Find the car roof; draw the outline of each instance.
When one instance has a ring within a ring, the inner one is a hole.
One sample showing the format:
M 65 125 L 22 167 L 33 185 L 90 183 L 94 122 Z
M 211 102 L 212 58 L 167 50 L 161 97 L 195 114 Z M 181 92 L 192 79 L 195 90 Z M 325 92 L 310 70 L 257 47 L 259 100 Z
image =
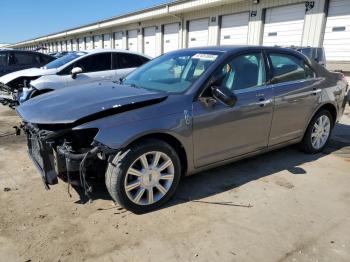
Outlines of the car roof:
M 94 54 L 106 52 L 121 53 L 133 54 L 138 55 L 151 59 L 152 58 L 144 54 L 127 50 L 119 49 L 113 49 L 109 48 L 105 49 L 100 48 L 100 49 L 85 50 L 81 50 L 82 53 L 83 52 L 84 52 L 88 54 Z M 80 52 L 81 51 L 74 51 L 75 52 Z
M 293 50 L 293 49 L 275 46 L 268 46 L 248 45 L 226 45 L 222 46 L 214 46 L 198 47 L 182 49 L 184 50 L 205 51 L 213 51 L 229 53 L 233 53 L 241 51 L 254 50 L 262 50 L 260 49 L 267 50 L 273 50 L 277 51 L 288 52 L 296 54 L 299 54 L 299 52 Z
M 210 52 L 210 51 L 226 53 L 227 54 L 233 54 L 244 51 L 249 51 L 249 50 L 253 51 L 266 50 L 285 53 L 288 53 L 295 56 L 300 57 L 298 58 L 309 60 L 309 58 L 303 54 L 302 53 L 290 48 L 286 48 L 277 46 L 269 46 L 247 45 L 225 45 L 223 46 L 214 46 L 200 47 L 188 48 L 180 50 L 178 51 L 184 51 L 189 50 L 201 52 L 206 52 L 204 51 Z
M 35 54 L 39 54 L 48 56 L 46 55 L 48 54 L 44 54 L 40 52 L 30 50 L 26 50 L 12 49 L 0 49 L 0 52 L 10 52 L 8 51 L 15 52 L 30 53 Z

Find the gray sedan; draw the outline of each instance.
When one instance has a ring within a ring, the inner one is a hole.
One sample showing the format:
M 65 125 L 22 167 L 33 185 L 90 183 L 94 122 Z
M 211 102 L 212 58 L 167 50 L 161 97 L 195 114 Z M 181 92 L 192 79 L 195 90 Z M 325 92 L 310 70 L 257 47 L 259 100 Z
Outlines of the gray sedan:
M 280 48 L 242 46 L 238 47 L 209 47 L 176 51 L 161 56 L 142 66 L 118 83 L 108 83 L 83 85 L 73 89 L 67 88 L 29 100 L 16 110 L 24 122 L 23 127 L 28 137 L 29 154 L 41 173 L 45 187 L 57 183 L 57 177 L 63 177 L 69 182 L 73 179 L 79 178 L 87 196 L 91 196 L 90 177 L 103 177 L 111 197 L 125 208 L 137 213 L 147 212 L 159 207 L 173 195 L 182 175 L 188 175 L 244 158 L 293 144 L 299 143 L 302 150 L 308 153 L 319 153 L 327 144 L 334 126 L 343 114 L 347 99 L 348 84 L 341 74 L 330 72 L 296 51 Z

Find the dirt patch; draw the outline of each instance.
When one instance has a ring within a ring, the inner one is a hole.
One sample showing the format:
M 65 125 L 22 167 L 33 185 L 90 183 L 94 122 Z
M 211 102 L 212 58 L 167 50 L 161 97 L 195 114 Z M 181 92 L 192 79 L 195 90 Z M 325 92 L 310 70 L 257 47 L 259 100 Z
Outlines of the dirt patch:
M 259 261 L 262 257 L 267 261 L 289 260 L 350 261 L 350 218 L 349 196 L 350 180 L 349 176 L 350 164 L 340 152 L 348 147 L 341 141 L 330 145 L 329 154 L 306 155 L 291 147 L 204 172 L 182 180 L 178 192 L 172 200 L 159 210 L 143 215 L 135 215 L 115 205 L 111 200 L 103 184 L 94 184 L 94 199 L 92 203 L 81 201 L 81 191 L 71 189 L 72 197 L 67 194 L 67 184 L 61 181 L 49 191 L 45 191 L 39 174 L 27 156 L 26 149 L 25 136 L 0 138 L 0 261 L 134 261 L 139 260 L 154 261 Z M 14 112 L 0 106 L 0 133 L 12 129 L 13 124 L 19 122 L 19 118 L 13 116 Z M 345 140 L 350 121 L 348 117 L 343 119 L 335 135 Z
M 12 116 L 17 116 L 16 111 L 13 109 L 11 109 L 7 107 L 0 105 L 2 108 L 2 110 L 0 112 L 0 117 L 3 116 L 1 117 Z
M 295 186 L 289 182 L 284 179 L 279 178 L 276 182 L 275 180 L 276 185 L 278 185 L 285 188 L 290 189 L 294 188 Z

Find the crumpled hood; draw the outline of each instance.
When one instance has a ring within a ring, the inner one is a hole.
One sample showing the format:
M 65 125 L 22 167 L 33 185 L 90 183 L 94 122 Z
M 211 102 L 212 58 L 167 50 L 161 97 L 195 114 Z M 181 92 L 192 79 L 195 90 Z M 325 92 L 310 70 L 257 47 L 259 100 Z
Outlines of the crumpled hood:
M 166 98 L 166 94 L 133 87 L 124 85 L 118 85 L 112 82 L 99 83 L 89 84 L 63 89 L 45 94 L 39 96 L 31 99 L 24 103 L 16 109 L 17 112 L 25 122 L 40 124 L 66 124 L 68 125 L 80 122 L 84 119 L 86 122 L 128 110 L 139 108 L 150 104 L 154 104 L 159 102 Z
M 55 74 L 57 71 L 57 69 L 49 69 L 33 68 L 29 68 L 31 69 L 27 69 L 14 72 L 7 74 L 1 77 L 0 78 L 0 82 L 4 84 L 7 84 L 12 81 L 20 77 L 33 77 L 47 75 L 51 74 Z

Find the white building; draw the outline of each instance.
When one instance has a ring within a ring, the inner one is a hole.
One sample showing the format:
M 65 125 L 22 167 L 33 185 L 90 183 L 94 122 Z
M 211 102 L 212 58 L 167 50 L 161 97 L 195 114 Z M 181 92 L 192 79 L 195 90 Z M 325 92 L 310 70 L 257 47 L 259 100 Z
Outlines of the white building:
M 4 43 L 0 43 L 0 48 L 4 48 L 5 47 L 10 45 L 5 43 Z
M 11 46 L 15 48 L 34 49 L 39 46 L 43 46 L 47 48 L 46 52 L 81 50 L 96 48 L 107 48 L 128 49 L 143 52 L 153 57 L 172 50 L 189 47 L 212 45 L 234 45 L 238 44 L 259 45 L 279 45 L 286 46 L 291 45 L 300 46 L 325 47 L 328 66 L 332 69 L 339 69 L 350 71 L 350 0 L 319 0 L 311 1 L 289 0 L 192 0 L 186 1 L 180 0 L 146 9 L 53 34 L 18 43 Z

